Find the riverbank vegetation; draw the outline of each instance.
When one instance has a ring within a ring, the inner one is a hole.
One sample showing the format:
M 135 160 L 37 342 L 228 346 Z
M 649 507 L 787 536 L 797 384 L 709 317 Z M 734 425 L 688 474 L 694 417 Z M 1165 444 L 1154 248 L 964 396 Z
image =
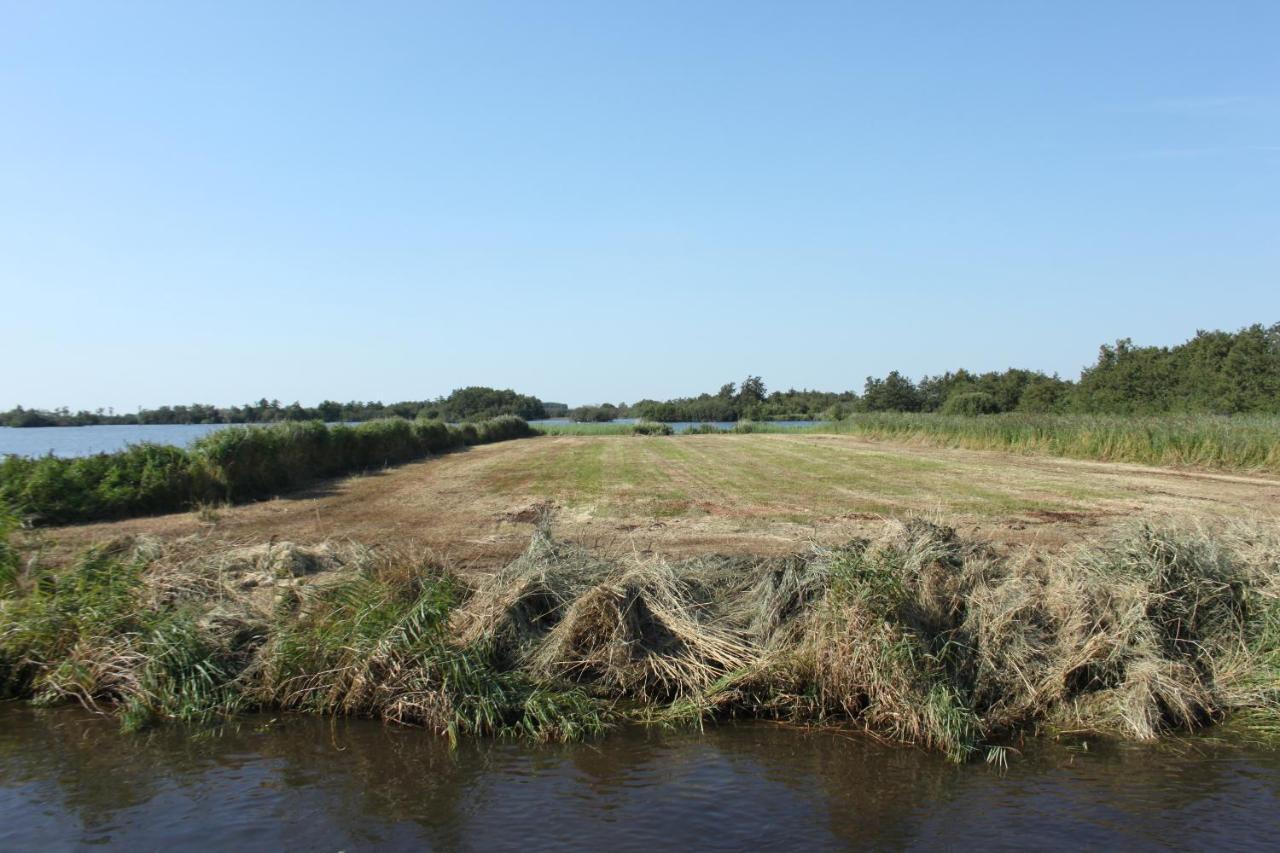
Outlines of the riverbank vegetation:
M 1280 417 L 1263 415 L 1230 417 L 1206 415 L 1154 416 L 1007 414 L 979 418 L 957 415 L 882 412 L 850 415 L 840 421 L 813 427 L 812 431 L 855 435 L 890 441 L 1115 462 L 1228 471 L 1280 473 Z
M 178 511 L 202 504 L 232 503 L 277 495 L 325 477 L 379 468 L 460 447 L 534 435 L 526 422 L 511 415 L 474 423 L 452 425 L 430 420 L 385 419 L 356 425 L 326 425 L 318 421 L 229 428 L 210 433 L 186 449 L 142 443 L 116 453 L 77 458 L 6 456 L 0 459 L 0 499 L 37 524 L 56 524 Z
M 627 415 L 662 421 L 713 421 L 810 419 L 835 420 L 860 412 L 935 413 L 974 416 L 1002 413 L 1154 415 L 1159 414 L 1280 414 L 1280 323 L 1267 327 L 1257 324 L 1235 332 L 1201 331 L 1185 343 L 1171 347 L 1135 346 L 1129 338 L 1101 347 L 1095 364 L 1085 368 L 1077 382 L 1033 370 L 1013 368 L 982 373 L 959 369 L 914 380 L 895 370 L 882 377 L 867 377 L 861 394 L 787 390 L 768 393 L 760 376 L 749 377 L 739 385 L 728 383 L 717 392 L 664 401 L 641 400 L 630 407 Z
M 839 420 L 808 425 L 789 426 L 743 420 L 726 427 L 708 423 L 696 424 L 685 429 L 680 435 L 773 433 L 852 435 L 891 442 L 1170 467 L 1280 474 L 1280 417 L 1267 415 L 1214 416 L 1210 415 L 1157 416 L 1073 415 L 1009 413 L 978 418 L 967 414 L 879 412 L 850 414 Z M 602 436 L 606 435 L 669 434 L 655 431 L 661 425 L 644 422 L 633 424 L 570 424 L 540 425 L 537 431 L 549 435 Z
M 633 423 L 588 422 L 555 424 L 540 424 L 534 429 L 541 434 L 555 436 L 615 436 L 636 435 L 640 436 L 663 435 L 673 435 L 675 431 L 670 424 L 651 421 L 638 421 Z
M 354 423 L 394 417 L 409 419 L 436 419 L 454 423 L 483 420 L 508 415 L 527 420 L 563 416 L 568 410 L 564 404 L 543 402 L 534 397 L 519 394 L 514 391 L 474 386 L 455 390 L 450 395 L 432 400 L 408 401 L 393 403 L 351 401 L 346 403 L 327 400 L 309 408 L 296 402 L 286 405 L 277 400 L 264 399 L 241 406 L 221 407 L 205 404 L 165 406 L 154 409 L 141 409 L 136 413 L 118 414 L 111 410 L 72 412 L 66 408 L 51 410 L 25 409 L 19 406 L 7 412 L 0 412 L 0 426 L 19 427 L 115 425 L 228 424 L 298 422 L 317 420 L 328 423 Z
M 1280 722 L 1280 539 L 1273 528 L 1236 526 L 1209 532 L 1137 525 L 1112 539 L 1054 555 L 1003 556 L 936 524 L 917 519 L 886 523 L 880 536 L 774 559 L 708 557 L 672 563 L 655 556 L 609 559 L 538 532 L 523 555 L 492 576 L 458 576 L 414 553 L 346 544 L 300 548 L 281 543 L 204 554 L 190 543 L 125 542 L 92 550 L 69 569 L 54 571 L 26 563 L 0 598 L 0 692 L 45 703 L 72 701 L 119 717 L 129 730 L 169 720 L 216 720 L 247 709 L 293 709 L 421 725 L 444 736 L 491 735 L 562 741 L 593 735 L 625 720 L 691 726 L 736 716 L 855 727 L 894 741 L 940 750 L 959 762 L 1027 734 L 1066 732 L 1146 740 L 1231 719 L 1264 734 Z
M 1269 326 L 1257 324 L 1235 331 L 1198 331 L 1192 339 L 1173 347 L 1137 346 L 1128 338 L 1100 347 L 1096 361 L 1074 381 L 1031 369 L 973 372 L 962 368 L 914 380 L 898 371 L 866 379 L 861 391 L 768 390 L 761 376 L 749 376 L 740 383 L 726 383 L 717 392 L 666 400 L 643 399 L 633 405 L 608 403 L 573 408 L 511 391 L 482 387 L 463 388 L 437 399 L 386 404 L 324 401 L 313 408 L 267 400 L 226 408 L 197 404 L 143 410 L 135 414 L 17 408 L 0 414 L 0 427 L 118 424 L 254 423 L 315 420 L 350 423 L 386 417 L 429 418 L 455 422 L 513 415 L 529 420 L 565 417 L 581 422 L 601 422 L 622 418 L 669 422 L 702 422 L 790 420 L 835 420 L 858 412 L 911 412 L 977 416 L 1001 413 L 1154 415 L 1161 414 L 1280 414 L 1280 322 Z
M 957 448 L 1210 471 L 1280 475 L 1280 416 L 1113 416 L 1005 414 L 982 417 L 886 413 L 856 413 L 840 421 L 796 428 L 742 420 L 726 428 L 709 424 L 695 425 L 679 435 L 627 448 L 608 443 L 613 436 L 670 436 L 675 430 L 666 423 L 545 424 L 533 429 L 514 417 L 458 426 L 398 419 L 331 427 L 313 423 L 228 428 L 210 434 L 188 449 L 150 445 L 84 458 L 0 458 L 0 496 L 37 526 L 117 519 L 288 494 L 321 478 L 391 466 L 464 445 L 535 435 L 600 439 L 600 444 L 575 445 L 571 459 L 562 458 L 562 445 L 532 445 L 520 468 L 475 484 L 485 495 L 498 483 L 526 483 L 530 493 L 567 502 L 613 499 L 613 488 L 628 488 L 627 502 L 679 514 L 707 504 L 713 496 L 684 488 L 692 479 L 707 485 L 711 476 L 735 505 L 745 505 L 773 489 L 760 484 L 786 484 L 790 498 L 777 494 L 768 505 L 791 506 L 797 518 L 814 513 L 882 512 L 893 505 L 916 465 L 950 466 L 944 458 L 922 463 L 909 447 Z M 1005 494 L 1014 460 L 993 456 L 976 481 L 958 478 L 938 500 L 973 499 L 976 494 Z M 807 437 L 847 435 L 885 442 L 885 448 L 851 457 L 853 447 L 812 441 L 783 444 L 747 437 L 754 433 Z M 606 458 L 625 482 L 611 482 L 602 466 Z M 1065 504 L 1045 498 L 1040 508 L 1064 509 Z M 1098 509 L 1067 501 L 1073 511 Z M 916 482 L 911 488 L 933 490 L 933 485 Z

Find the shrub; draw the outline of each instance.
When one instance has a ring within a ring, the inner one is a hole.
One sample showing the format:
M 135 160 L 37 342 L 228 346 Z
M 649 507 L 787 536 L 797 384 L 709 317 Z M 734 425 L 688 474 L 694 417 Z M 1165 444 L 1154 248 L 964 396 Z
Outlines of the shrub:
M 58 523 L 95 518 L 112 518 L 169 509 L 189 498 L 192 490 L 192 477 L 188 453 L 180 448 L 141 443 L 118 453 L 70 459 L 48 456 L 37 459 L 9 456 L 0 461 L 0 499 L 40 523 Z
M 517 417 L 508 415 L 498 417 L 482 422 L 476 426 L 477 438 L 476 443 L 490 443 L 520 438 L 529 437 L 536 434 L 526 421 Z
M 522 418 L 504 416 L 456 427 L 437 421 L 418 421 L 390 418 L 357 424 L 327 426 L 320 421 L 286 422 L 261 426 L 237 426 L 215 431 L 195 442 L 189 449 L 149 444 L 134 445 L 120 452 L 73 459 L 49 456 L 36 459 L 8 456 L 0 458 L 0 500 L 31 516 L 36 523 L 69 523 L 182 510 L 201 503 L 232 502 L 272 496 L 324 477 L 398 464 L 460 446 L 507 440 L 536 434 Z
M 939 411 L 945 415 L 975 416 L 999 413 L 1000 409 L 998 401 L 990 394 L 983 392 L 964 392 L 950 395 Z
M 659 436 L 672 435 L 674 431 L 670 424 L 646 421 L 642 421 L 632 425 L 632 434 L 644 436 Z

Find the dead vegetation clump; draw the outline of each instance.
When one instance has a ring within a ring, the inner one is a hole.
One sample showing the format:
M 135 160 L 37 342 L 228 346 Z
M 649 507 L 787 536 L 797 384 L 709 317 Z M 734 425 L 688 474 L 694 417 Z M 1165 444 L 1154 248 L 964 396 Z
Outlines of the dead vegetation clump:
M 1003 557 L 935 522 L 887 522 L 881 536 L 777 559 L 709 558 L 673 563 L 651 556 L 611 561 L 538 530 L 525 553 L 496 574 L 466 583 L 421 554 L 395 553 L 344 542 L 304 549 L 284 543 L 205 554 L 143 541 L 89 554 L 74 569 L 37 578 L 19 577 L 0 603 L 0 683 L 9 695 L 123 708 L 132 726 L 163 719 L 197 719 L 247 706 L 369 716 L 425 726 L 446 735 L 483 734 L 566 740 L 595 732 L 621 716 L 674 723 L 738 716 L 856 725 L 885 738 L 940 749 L 958 760 L 1014 734 L 1044 730 L 1103 732 L 1142 740 L 1235 717 L 1262 731 L 1280 732 L 1280 537 L 1268 527 L 1239 525 L 1211 532 L 1138 526 L 1107 541 L 1051 556 Z
M 719 616 L 717 603 L 695 575 L 659 560 L 653 560 L 613 573 L 572 602 L 530 660 L 536 671 L 574 681 L 589 681 L 627 697 L 646 702 L 662 702 L 698 694 L 726 672 L 749 665 L 758 656 L 745 636 Z
M 609 573 L 612 567 L 585 549 L 553 539 L 547 526 L 539 526 L 524 553 L 500 570 L 475 585 L 465 607 L 457 609 L 453 617 L 453 630 L 464 643 L 491 643 L 496 652 L 512 663 L 526 663 L 540 641 L 563 619 L 566 608 Z

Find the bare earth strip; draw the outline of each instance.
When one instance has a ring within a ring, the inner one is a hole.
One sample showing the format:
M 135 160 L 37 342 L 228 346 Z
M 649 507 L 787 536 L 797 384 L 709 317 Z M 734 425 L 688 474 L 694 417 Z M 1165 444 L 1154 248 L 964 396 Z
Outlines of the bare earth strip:
M 242 542 L 288 540 L 304 544 L 338 537 L 391 545 L 421 544 L 462 566 L 488 567 L 523 550 L 539 512 L 553 510 L 557 534 L 606 550 L 677 555 L 716 553 L 766 555 L 791 552 L 805 541 L 838 542 L 878 529 L 882 517 L 926 513 L 998 544 L 1054 548 L 1092 536 L 1121 521 L 1141 517 L 1217 522 L 1234 517 L 1275 519 L 1280 503 L 1280 479 L 1172 470 L 996 453 L 885 444 L 848 436 L 768 435 L 546 437 L 481 446 L 374 474 L 336 480 L 284 498 L 216 511 L 213 518 L 192 513 L 62 528 L 45 533 L 54 554 L 66 554 L 91 542 L 135 534 Z

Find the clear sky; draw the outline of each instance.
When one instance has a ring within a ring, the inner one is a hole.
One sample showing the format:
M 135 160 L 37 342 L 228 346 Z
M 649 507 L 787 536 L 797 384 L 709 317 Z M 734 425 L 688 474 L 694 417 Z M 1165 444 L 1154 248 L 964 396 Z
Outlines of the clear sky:
M 1028 366 L 1075 376 L 1107 340 L 1175 344 L 1196 331 L 1280 319 L 1280 2 L 1241 2 L 627 3 L 15 2 L 0 2 L 0 406 L 136 407 L 188 401 L 422 399 L 468 384 L 497 385 L 572 404 L 691 394 L 759 373 L 770 387 L 860 388 L 867 374 Z

